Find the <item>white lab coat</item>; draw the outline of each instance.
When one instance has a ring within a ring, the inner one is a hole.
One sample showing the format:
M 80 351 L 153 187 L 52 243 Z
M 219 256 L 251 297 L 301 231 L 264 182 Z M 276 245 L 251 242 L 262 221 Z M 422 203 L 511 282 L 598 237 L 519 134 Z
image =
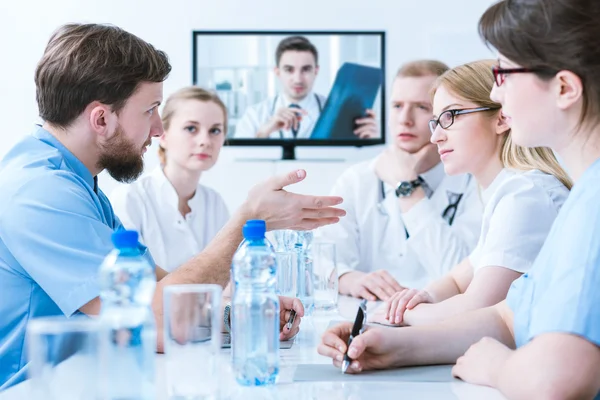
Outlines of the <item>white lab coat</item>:
M 499 266 L 523 273 L 530 269 L 549 233 L 555 219 L 569 194 L 569 190 L 555 177 L 537 170 L 524 172 L 507 169 L 503 169 L 488 188 L 481 194 L 485 205 L 481 233 L 477 246 L 469 258 L 476 273 L 486 266 Z
M 164 174 L 161 168 L 157 167 L 154 171 L 142 177 L 132 184 L 120 186 L 111 193 L 110 200 L 116 214 L 127 229 L 136 229 L 140 235 L 140 241 L 147 246 L 157 265 L 168 271 L 173 270 L 203 250 L 225 224 L 229 218 L 229 212 L 222 197 L 214 190 L 200 184 L 189 203 L 191 210 L 184 218 L 178 210 L 178 196 L 175 190 Z
M 240 121 L 236 124 L 234 138 L 255 138 L 256 134 L 260 127 L 270 119 L 279 108 L 288 107 L 292 102 L 287 101 L 283 94 L 279 94 L 268 98 L 247 108 Z M 297 136 L 298 139 L 309 139 L 326 101 L 326 97 L 312 92 L 299 102 L 294 102 L 309 113 L 303 116 Z M 269 138 L 276 139 L 294 139 L 291 130 L 279 130 L 272 133 Z
M 445 174 L 442 162 L 421 176 L 433 191 L 433 195 L 420 201 L 408 213 L 402 214 L 393 187 L 384 183 L 385 197 L 381 190 L 381 183 L 374 171 L 375 160 L 356 164 L 344 172 L 335 184 L 331 193 L 343 197 L 344 201 L 341 206 L 348 212 L 337 224 L 321 228 L 318 233 L 322 240 L 336 243 L 339 275 L 355 270 L 369 272 L 385 269 L 404 287 L 421 288 L 431 281 L 442 277 L 455 265 L 470 254 L 476 245 L 480 231 L 482 215 L 482 204 L 475 179 L 468 175 L 450 176 Z M 463 192 L 452 226 L 441 215 L 448 205 L 455 200 Z M 410 234 L 407 240 L 406 231 Z

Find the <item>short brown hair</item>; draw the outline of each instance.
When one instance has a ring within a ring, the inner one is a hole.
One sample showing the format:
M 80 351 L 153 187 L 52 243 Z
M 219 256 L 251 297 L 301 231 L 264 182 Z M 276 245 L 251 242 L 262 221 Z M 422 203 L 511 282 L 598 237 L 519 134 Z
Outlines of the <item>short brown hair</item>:
M 35 74 L 36 94 L 40 117 L 45 121 L 64 128 L 68 127 L 85 109 L 91 102 L 96 101 L 109 105 L 113 111 L 118 112 L 122 109 L 128 99 L 142 82 L 163 82 L 172 68 L 166 54 L 134 35 L 115 26 L 95 24 L 67 24 L 56 30 L 49 40 L 43 56 L 37 66 Z
M 284 52 L 289 51 L 307 51 L 312 53 L 314 57 L 315 61 L 315 65 L 318 65 L 318 52 L 316 48 L 309 40 L 302 36 L 292 36 L 284 39 L 279 43 L 277 47 L 275 56 L 276 66 L 279 66 L 280 60 Z
M 217 94 L 196 86 L 191 86 L 180 89 L 168 97 L 164 105 L 162 116 L 163 127 L 165 131 L 169 129 L 172 118 L 176 111 L 178 104 L 182 101 L 191 100 L 195 100 L 203 102 L 212 102 L 219 106 L 223 112 L 224 118 L 224 136 L 226 136 L 228 128 L 228 116 L 227 109 L 225 105 Z M 166 164 L 166 151 L 163 147 L 159 145 L 158 153 L 160 165 Z
M 395 77 L 412 77 L 435 76 L 440 76 L 450 69 L 445 63 L 435 60 L 426 60 L 420 60 L 412 61 L 402 65 L 398 70 Z
M 600 10 L 597 0 L 504 0 L 493 5 L 484 13 L 479 22 L 479 32 L 484 41 L 496 49 L 499 53 L 525 68 L 536 69 L 536 74 L 540 79 L 549 80 L 562 70 L 568 70 L 579 76 L 584 87 L 583 96 L 583 111 L 580 117 L 580 126 L 588 116 L 593 116 L 595 124 L 600 113 L 600 23 Z

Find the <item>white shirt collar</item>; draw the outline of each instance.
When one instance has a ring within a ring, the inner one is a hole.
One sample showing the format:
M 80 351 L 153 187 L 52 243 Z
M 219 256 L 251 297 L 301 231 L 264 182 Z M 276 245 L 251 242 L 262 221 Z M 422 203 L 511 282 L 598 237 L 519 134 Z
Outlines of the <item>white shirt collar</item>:
M 312 91 L 307 94 L 305 98 L 299 101 L 288 101 L 285 95 L 281 92 L 278 96 L 278 103 L 284 107 L 289 107 L 290 104 L 298 104 L 302 109 L 307 110 L 311 109 L 312 107 L 316 107 L 316 102 L 315 95 Z
M 490 185 L 484 190 L 483 190 L 481 195 L 483 203 L 486 204 L 497 189 L 506 179 L 515 173 L 506 168 L 503 168 L 494 179 Z
M 429 170 L 419 175 L 424 180 L 431 190 L 435 192 L 441 183 L 444 179 L 446 175 L 444 169 L 443 163 L 441 161 Z
M 179 210 L 179 197 L 175 189 L 171 183 L 167 178 L 161 166 L 157 166 L 151 173 L 153 177 L 156 181 L 158 183 L 157 187 L 159 191 L 159 194 L 163 200 L 165 200 L 167 204 L 171 206 L 177 210 Z M 199 190 L 197 189 L 194 194 L 194 196 L 190 199 L 188 203 L 193 213 L 194 210 L 194 206 L 199 198 Z

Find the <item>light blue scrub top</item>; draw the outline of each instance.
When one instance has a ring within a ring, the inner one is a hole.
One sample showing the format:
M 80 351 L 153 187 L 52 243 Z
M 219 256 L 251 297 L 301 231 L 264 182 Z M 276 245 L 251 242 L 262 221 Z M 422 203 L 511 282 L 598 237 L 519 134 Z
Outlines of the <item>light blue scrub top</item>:
M 26 137 L 13 147 L 0 163 L 0 391 L 25 379 L 27 359 L 25 340 L 26 325 L 29 320 L 36 317 L 62 315 L 66 317 L 79 313 L 78 309 L 99 295 L 97 273 L 102 260 L 113 248 L 111 237 L 113 231 L 122 227 L 107 198 L 97 187 L 97 181 L 83 164 L 53 136 L 38 126 L 33 134 Z
M 514 329 L 516 344 L 521 347 L 537 336 L 545 333 L 556 332 L 573 334 L 581 337 L 600 347 L 600 160 L 597 160 L 583 175 L 574 187 L 559 213 L 543 246 L 530 272 L 522 276 L 512 284 L 507 297 L 507 302 L 514 314 Z

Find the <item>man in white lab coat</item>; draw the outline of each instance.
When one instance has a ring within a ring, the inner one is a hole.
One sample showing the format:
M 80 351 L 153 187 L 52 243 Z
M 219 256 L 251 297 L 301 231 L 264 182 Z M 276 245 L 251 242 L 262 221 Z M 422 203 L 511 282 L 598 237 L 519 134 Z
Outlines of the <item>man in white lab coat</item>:
M 320 234 L 324 240 L 336 242 L 340 293 L 371 300 L 380 299 L 385 300 L 394 293 L 405 288 L 421 288 L 433 279 L 440 278 L 475 248 L 481 227 L 482 207 L 475 181 L 469 175 L 447 176 L 435 145 L 431 144 L 428 121 L 433 117 L 429 91 L 436 78 L 449 68 L 439 61 L 423 60 L 409 63 L 401 67 L 393 83 L 389 119 L 389 147 L 374 159 L 353 166 L 343 173 L 334 186 L 332 193 L 344 196 L 347 217 L 336 226 L 323 228 Z
M 236 126 L 234 138 L 309 139 L 312 132 L 326 102 L 326 97 L 313 91 L 314 83 L 319 71 L 318 52 L 316 48 L 309 40 L 302 36 L 293 36 L 283 39 L 278 45 L 275 56 L 276 65 L 274 71 L 280 82 L 281 92 L 247 108 L 244 114 Z M 379 135 L 374 113 L 370 110 L 365 110 L 365 117 L 356 120 L 357 127 L 355 134 L 360 138 L 376 137 Z

